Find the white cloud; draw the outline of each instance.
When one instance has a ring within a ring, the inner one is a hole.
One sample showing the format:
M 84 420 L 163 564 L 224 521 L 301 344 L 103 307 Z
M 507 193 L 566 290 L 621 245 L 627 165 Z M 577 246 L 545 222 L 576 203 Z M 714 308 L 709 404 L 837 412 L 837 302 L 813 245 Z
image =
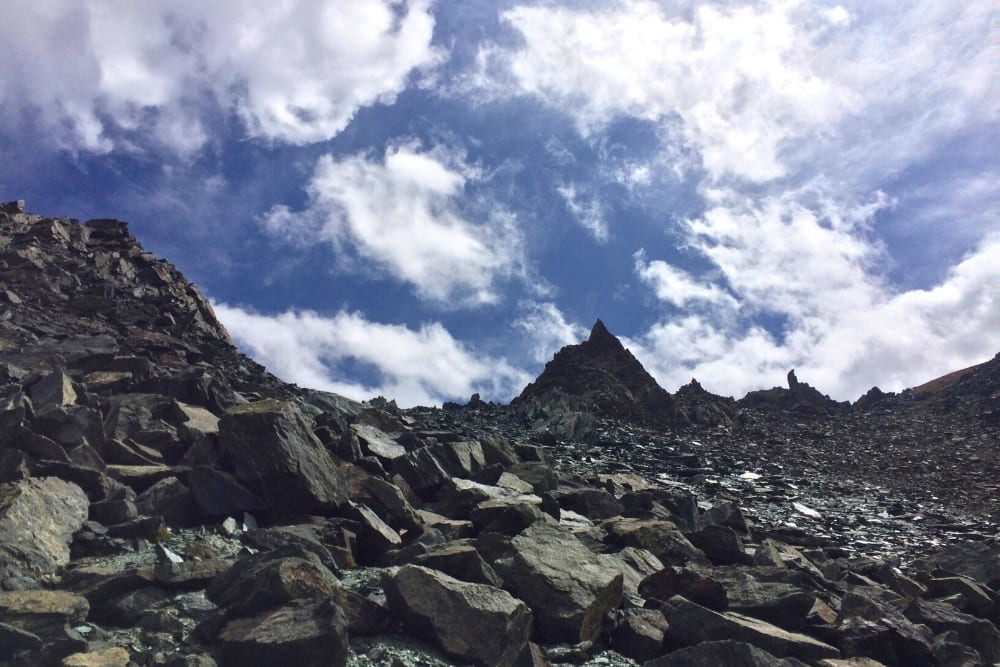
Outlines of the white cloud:
M 16 122 L 19 111 L 36 115 L 62 148 L 106 153 L 114 148 L 112 127 L 151 134 L 155 142 L 181 153 L 190 153 L 211 139 L 203 123 L 211 113 L 233 111 L 243 120 L 249 136 L 299 145 L 328 139 L 341 131 L 359 108 L 378 102 L 391 102 L 415 69 L 434 67 L 443 56 L 430 46 L 434 23 L 430 0 L 413 0 L 404 5 L 392 0 L 376 0 L 360 3 L 313 0 L 231 3 L 188 0 L 141 2 L 39 0 L 0 3 L 0 106 L 7 109 L 6 123 Z
M 799 378 L 840 400 L 853 400 L 875 384 L 886 390 L 898 390 L 991 358 L 1000 347 L 1000 235 L 989 235 L 936 285 L 926 290 L 898 290 L 889 285 L 879 271 L 881 250 L 865 239 L 866 223 L 886 202 L 881 196 L 863 205 L 848 208 L 813 194 L 811 207 L 791 195 L 753 203 L 721 202 L 687 225 L 689 246 L 710 260 L 740 304 L 740 318 L 718 313 L 686 313 L 653 327 L 634 342 L 634 351 L 663 385 L 671 391 L 695 375 L 709 390 L 740 395 L 749 390 L 782 383 L 786 370 L 797 367 Z M 779 335 L 771 335 L 758 323 L 761 315 L 785 322 Z M 659 297 L 679 306 L 672 292 L 662 292 Z M 639 263 L 637 272 L 648 271 L 651 264 Z
M 588 135 L 623 115 L 664 124 L 679 116 L 686 141 L 698 149 L 704 168 L 715 181 L 730 176 L 759 183 L 805 171 L 832 171 L 849 182 L 891 173 L 916 155 L 932 154 L 946 137 L 964 125 L 994 123 L 1000 110 L 995 64 L 1000 56 L 1000 44 L 992 36 L 995 8 L 991 1 L 943 3 L 932 0 L 894 5 L 864 6 L 856 11 L 796 1 L 659 3 L 646 0 L 623 0 L 592 9 L 548 5 L 514 7 L 501 16 L 524 40 L 516 47 L 482 46 L 476 67 L 465 82 L 470 93 L 488 97 L 531 94 L 571 115 Z
M 564 314 L 553 302 L 527 304 L 525 308 L 526 312 L 514 322 L 514 326 L 524 332 L 533 357 L 536 362 L 545 362 L 552 358 L 554 354 L 566 345 L 576 344 L 588 337 L 588 330 L 580 325 L 567 321 Z
M 557 186 L 557 191 L 563 199 L 569 211 L 577 222 L 590 232 L 591 236 L 599 243 L 607 242 L 609 234 L 602 205 L 599 199 L 595 197 L 589 197 L 579 192 L 574 184 L 570 183 Z
M 419 295 L 443 304 L 450 302 L 465 305 L 496 303 L 500 298 L 496 282 L 523 272 L 523 246 L 514 216 L 495 206 L 475 212 L 482 218 L 472 221 L 459 204 L 471 204 L 464 188 L 481 177 L 476 170 L 463 162 L 460 155 L 441 149 L 422 151 L 414 144 L 389 145 L 382 161 L 368 155 L 353 155 L 338 160 L 328 155 L 318 160 L 307 188 L 310 203 L 303 212 L 293 212 L 283 206 L 274 207 L 263 220 L 268 230 L 293 239 L 331 242 L 344 259 L 351 253 L 386 270 L 398 279 L 412 284 Z
M 307 387 L 339 393 L 360 401 L 379 395 L 396 399 L 402 407 L 438 404 L 445 400 L 466 400 L 477 391 L 485 399 L 509 400 L 531 379 L 502 358 L 481 355 L 454 339 L 441 323 L 426 323 L 417 328 L 371 322 L 360 313 L 341 311 L 330 317 L 309 311 L 290 310 L 277 315 L 264 315 L 222 303 L 213 303 L 216 313 L 242 349 L 282 379 Z M 376 378 L 369 385 L 343 379 L 337 369 L 343 363 L 360 363 L 372 369 Z
M 784 140 L 817 130 L 851 112 L 859 103 L 857 94 L 822 75 L 812 57 L 812 45 L 833 28 L 821 13 L 797 9 L 796 3 L 765 3 L 758 6 L 701 4 L 686 16 L 671 16 L 658 3 L 636 0 L 613 4 L 601 10 L 519 6 L 501 16 L 522 35 L 525 47 L 510 51 L 492 45 L 483 48 L 473 83 L 488 94 L 531 93 L 574 114 L 584 132 L 592 133 L 621 114 L 664 123 L 675 113 L 683 117 L 685 138 L 700 149 L 703 164 L 713 175 L 733 174 L 754 181 L 765 181 L 785 174 L 778 152 Z
M 738 308 L 738 303 L 726 290 L 718 285 L 696 280 L 687 272 L 661 260 L 647 261 L 645 251 L 641 249 L 634 254 L 635 270 L 639 278 L 652 288 L 658 299 L 682 308 L 690 302 L 709 304 L 725 307 Z

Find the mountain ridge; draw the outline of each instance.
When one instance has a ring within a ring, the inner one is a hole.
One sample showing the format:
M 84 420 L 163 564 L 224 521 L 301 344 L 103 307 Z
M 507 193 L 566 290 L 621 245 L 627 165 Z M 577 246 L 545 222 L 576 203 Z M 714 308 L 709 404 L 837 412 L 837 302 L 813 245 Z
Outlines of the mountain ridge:
M 674 661 L 723 664 L 737 653 L 762 664 L 865 656 L 882 664 L 945 664 L 958 654 L 979 665 L 1000 660 L 1000 425 L 994 423 L 999 358 L 898 395 L 870 391 L 861 407 L 843 408 L 796 378 L 745 403 L 707 393 L 694 379 L 672 395 L 661 388 L 599 319 L 586 342 L 565 348 L 511 406 L 483 402 L 402 410 L 384 397 L 364 403 L 282 382 L 236 349 L 206 300 L 172 265 L 144 251 L 122 221 L 35 217 L 14 201 L 0 206 L 0 663 L 21 667 L 38 664 L 275 665 L 371 667 L 376 664 L 547 666 L 569 663 L 620 667 Z

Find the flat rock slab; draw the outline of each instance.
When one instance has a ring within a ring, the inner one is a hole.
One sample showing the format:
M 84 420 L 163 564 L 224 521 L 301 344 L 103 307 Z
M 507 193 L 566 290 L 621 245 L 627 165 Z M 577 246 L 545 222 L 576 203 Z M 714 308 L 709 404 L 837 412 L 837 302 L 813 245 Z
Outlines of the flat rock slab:
M 235 407 L 223 415 L 219 423 L 219 440 L 223 451 L 234 466 L 236 477 L 274 509 L 282 511 L 319 511 L 340 506 L 346 501 L 346 482 L 326 449 L 313 433 L 299 409 L 292 403 L 269 399 Z
M 387 434 L 377 427 L 370 424 L 356 423 L 350 427 L 361 443 L 363 448 L 367 454 L 390 460 L 406 455 L 405 447 L 394 440 Z
M 551 642 L 578 642 L 594 640 L 601 632 L 604 614 L 620 602 L 623 588 L 622 572 L 610 569 L 573 534 L 557 526 L 544 522 L 536 522 L 512 539 L 513 562 L 499 572 L 505 583 L 505 587 L 527 603 L 535 615 L 539 640 Z
M 731 640 L 718 640 L 705 642 L 675 651 L 645 663 L 643 667 L 796 667 L 802 664 L 797 661 L 784 660 L 748 643 Z
M 391 607 L 417 634 L 433 636 L 442 649 L 461 660 L 489 666 L 509 666 L 515 664 L 527 645 L 531 628 L 531 613 L 526 605 L 501 589 L 482 584 L 464 582 L 427 567 L 407 565 L 385 580 L 384 587 Z
M 0 558 L 37 573 L 49 574 L 70 563 L 69 545 L 73 535 L 88 518 L 89 501 L 83 490 L 76 484 L 52 477 L 28 479 L 0 485 Z
M 258 667 L 342 667 L 346 665 L 348 648 L 348 623 L 342 610 L 330 599 L 299 600 L 277 608 L 268 610 L 249 618 L 241 618 L 229 621 L 219 634 L 222 649 L 223 665 L 254 665 Z
M 206 594 L 209 600 L 237 615 L 247 616 L 297 599 L 330 596 L 339 588 L 339 581 L 320 561 L 314 554 L 296 545 L 290 545 L 242 559 L 217 577 L 207 589 Z
M 48 629 L 70 623 L 80 622 L 87 618 L 90 606 L 86 598 L 61 590 L 28 590 L 24 591 L 0 591 L 0 622 L 37 634 L 42 634 Z
M 802 634 L 789 632 L 769 623 L 736 613 L 717 613 L 678 596 L 670 599 L 662 608 L 670 626 L 667 642 L 682 646 L 717 640 L 732 639 L 751 644 L 780 658 L 796 658 L 806 661 L 816 661 L 829 658 L 840 658 L 840 650 Z

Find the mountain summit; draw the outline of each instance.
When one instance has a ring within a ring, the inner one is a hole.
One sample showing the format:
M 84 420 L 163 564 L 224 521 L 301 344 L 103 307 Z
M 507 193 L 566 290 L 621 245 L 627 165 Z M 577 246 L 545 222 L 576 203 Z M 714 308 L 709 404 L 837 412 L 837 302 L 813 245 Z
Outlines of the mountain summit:
M 651 426 L 674 423 L 677 418 L 675 403 L 670 394 L 660 386 L 618 338 L 609 332 L 601 319 L 595 322 L 588 339 L 580 344 L 565 346 L 547 363 L 543 372 L 534 382 L 529 384 L 512 403 L 533 418 L 551 416 L 554 411 L 569 410 L 587 413 L 600 417 L 614 418 Z

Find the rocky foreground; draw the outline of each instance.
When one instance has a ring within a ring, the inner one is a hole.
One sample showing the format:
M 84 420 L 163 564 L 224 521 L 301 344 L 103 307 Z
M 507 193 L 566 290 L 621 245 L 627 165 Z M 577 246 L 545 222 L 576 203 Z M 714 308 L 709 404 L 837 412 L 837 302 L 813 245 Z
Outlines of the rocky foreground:
M 835 403 L 790 374 L 787 386 L 735 400 L 707 394 L 695 382 L 672 395 L 659 388 L 600 322 L 588 341 L 562 352 L 510 407 L 481 403 L 401 410 L 383 399 L 364 404 L 282 383 L 236 350 L 205 299 L 169 264 L 143 251 L 121 221 L 41 218 L 16 202 L 0 205 L 0 659 L 5 665 L 549 665 L 987 665 L 1000 662 L 999 420 L 1000 358 L 897 396 L 874 390 L 853 405 Z

